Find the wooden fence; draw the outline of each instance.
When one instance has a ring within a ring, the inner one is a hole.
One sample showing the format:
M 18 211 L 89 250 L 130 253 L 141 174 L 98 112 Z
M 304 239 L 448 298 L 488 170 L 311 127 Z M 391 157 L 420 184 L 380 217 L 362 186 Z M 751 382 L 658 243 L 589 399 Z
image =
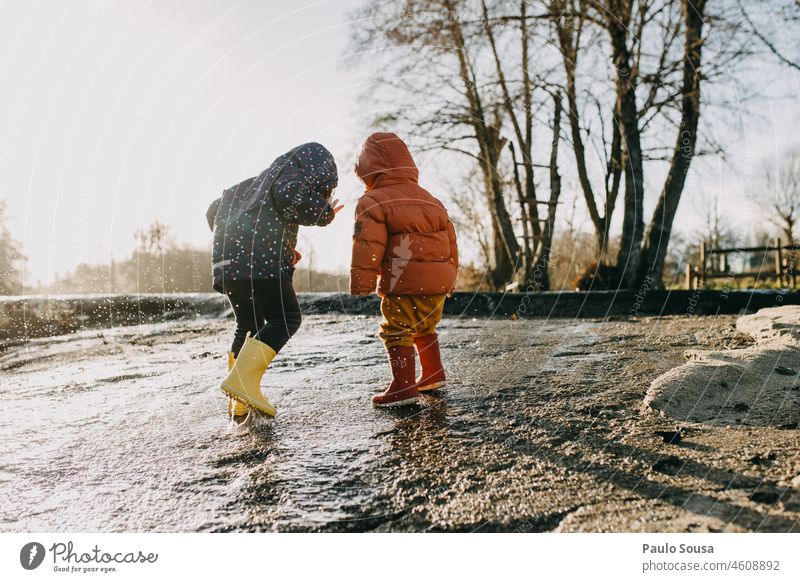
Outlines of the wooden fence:
M 789 286 L 793 289 L 797 288 L 797 277 L 798 273 L 795 267 L 800 249 L 799 244 L 787 245 L 781 245 L 781 239 L 775 239 L 774 244 L 753 247 L 715 248 L 704 242 L 700 249 L 700 266 L 686 264 L 685 283 L 687 289 L 704 288 L 709 280 L 722 279 L 728 279 L 734 281 L 738 279 L 771 280 L 777 281 L 780 286 Z M 757 271 L 735 272 L 731 271 L 728 258 L 732 254 L 761 254 L 763 258 L 761 263 L 762 267 Z M 709 264 L 711 257 L 719 255 L 718 270 L 713 270 Z

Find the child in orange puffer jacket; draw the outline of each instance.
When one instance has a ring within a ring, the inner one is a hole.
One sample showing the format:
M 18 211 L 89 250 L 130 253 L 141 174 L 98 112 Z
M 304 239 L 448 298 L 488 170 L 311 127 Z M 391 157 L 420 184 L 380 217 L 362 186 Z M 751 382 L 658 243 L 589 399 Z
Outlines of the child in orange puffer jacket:
M 393 406 L 416 403 L 420 393 L 445 386 L 445 374 L 442 366 L 436 327 L 441 318 L 445 298 L 454 288 L 458 266 L 458 252 L 455 231 L 443 204 L 418 184 L 418 170 L 405 143 L 394 133 L 375 133 L 367 138 L 355 164 L 355 171 L 367 188 L 358 203 L 354 230 L 350 287 L 351 295 L 368 295 L 376 291 L 381 298 L 382 322 L 380 336 L 386 348 L 392 373 L 392 382 L 383 394 L 373 396 L 375 406 Z M 415 375 L 415 345 L 420 358 L 421 374 L 417 379 Z

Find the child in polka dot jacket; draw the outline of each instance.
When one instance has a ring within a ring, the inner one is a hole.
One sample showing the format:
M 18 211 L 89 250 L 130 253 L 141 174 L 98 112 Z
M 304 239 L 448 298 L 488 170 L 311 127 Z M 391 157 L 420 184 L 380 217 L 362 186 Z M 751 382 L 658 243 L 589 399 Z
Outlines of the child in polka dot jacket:
M 268 416 L 274 416 L 277 410 L 260 391 L 260 381 L 269 364 L 300 326 L 301 312 L 291 279 L 300 255 L 295 249 L 299 226 L 327 226 L 343 207 L 331 195 L 338 182 L 337 168 L 332 154 L 319 143 L 307 143 L 296 147 L 279 157 L 263 172 L 224 191 L 222 197 L 213 202 L 206 215 L 214 234 L 212 269 L 214 288 L 228 297 L 236 318 L 236 329 L 229 357 L 229 374 L 221 384 L 221 390 L 229 396 L 229 415 L 237 421 L 243 420 L 251 409 Z

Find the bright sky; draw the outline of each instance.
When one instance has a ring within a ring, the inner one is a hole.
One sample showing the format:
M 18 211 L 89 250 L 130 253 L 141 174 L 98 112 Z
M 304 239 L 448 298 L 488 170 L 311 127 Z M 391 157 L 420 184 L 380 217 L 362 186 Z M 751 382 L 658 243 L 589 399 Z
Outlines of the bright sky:
M 37 1 L 12 0 L 3 5 L 0 34 L 0 195 L 9 202 L 9 227 L 24 244 L 28 283 L 45 282 L 83 262 L 106 263 L 111 255 L 125 258 L 134 246 L 133 232 L 157 219 L 169 225 L 174 239 L 202 247 L 211 243 L 204 210 L 224 188 L 263 170 L 273 158 L 299 143 L 314 140 L 325 144 L 336 156 L 340 171 L 339 196 L 350 204 L 330 228 L 301 230 L 301 246 L 314 244 L 315 268 L 344 269 L 349 265 L 353 202 L 362 191 L 351 170 L 355 149 L 369 132 L 370 103 L 358 102 L 366 79 L 342 65 L 348 49 L 347 13 L 359 0 L 290 0 L 272 1 L 175 0 L 170 2 L 109 0 Z M 679 226 L 695 222 L 700 195 L 719 195 L 738 223 L 746 225 L 754 206 L 743 201 L 766 159 L 796 142 L 798 77 L 789 71 L 777 86 L 773 74 L 755 68 L 756 83 L 768 98 L 760 116 L 745 117 L 710 111 L 703 121 L 729 145 L 729 163 L 711 159 L 695 166 L 679 215 Z M 427 172 L 428 185 L 446 175 Z
M 365 132 L 358 127 L 356 97 L 362 89 L 357 76 L 342 66 L 348 40 L 347 10 L 355 1 L 210 1 L 135 2 L 95 0 L 66 2 L 14 2 L 3 8 L 0 30 L 0 191 L 9 201 L 9 227 L 24 244 L 29 282 L 47 281 L 84 261 L 107 262 L 111 253 L 121 259 L 134 247 L 133 231 L 158 219 L 170 226 L 173 238 L 201 246 L 211 244 L 204 210 L 223 188 L 262 171 L 275 157 L 299 143 L 312 140 L 324 143 L 336 155 L 341 175 L 339 193 L 346 201 L 356 198 L 360 190 L 351 170 L 353 152 Z M 348 263 L 353 204 L 330 228 L 304 231 L 314 236 L 317 261 L 329 267 Z

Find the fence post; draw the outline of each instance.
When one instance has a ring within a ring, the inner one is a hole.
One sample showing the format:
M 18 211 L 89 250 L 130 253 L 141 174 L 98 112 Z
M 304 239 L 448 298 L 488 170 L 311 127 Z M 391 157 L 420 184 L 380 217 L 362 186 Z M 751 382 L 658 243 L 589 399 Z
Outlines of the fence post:
M 705 240 L 703 240 L 700 251 L 700 278 L 703 287 L 705 287 L 706 279 L 706 247 Z
M 775 241 L 776 245 L 775 266 L 776 273 L 779 283 L 779 287 L 783 287 L 784 283 L 783 270 L 783 259 L 781 245 L 781 239 L 776 237 Z
M 692 289 L 692 265 L 687 262 L 685 272 L 685 283 L 687 291 Z

